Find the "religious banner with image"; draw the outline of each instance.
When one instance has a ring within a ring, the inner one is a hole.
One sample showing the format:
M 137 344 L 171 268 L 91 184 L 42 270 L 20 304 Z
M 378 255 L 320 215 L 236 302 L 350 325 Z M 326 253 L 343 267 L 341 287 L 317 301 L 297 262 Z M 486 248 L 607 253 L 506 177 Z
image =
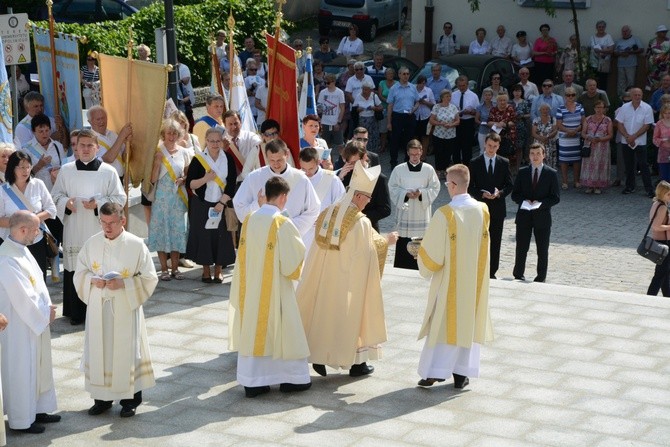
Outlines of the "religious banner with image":
M 68 129 L 79 129 L 83 126 L 78 41 L 76 36 L 57 32 L 54 37 L 54 45 L 56 57 L 56 71 L 57 95 L 54 99 L 54 83 L 51 56 L 51 48 L 49 30 L 33 26 L 34 45 L 35 49 L 40 86 L 40 90 L 45 99 L 45 114 L 52 117 L 56 116 L 55 109 L 59 108 L 59 113 Z
M 12 134 L 12 110 L 10 89 L 5 64 L 4 48 L 2 43 L 2 39 L 0 36 L 0 142 L 8 143 L 12 143 L 13 139 Z

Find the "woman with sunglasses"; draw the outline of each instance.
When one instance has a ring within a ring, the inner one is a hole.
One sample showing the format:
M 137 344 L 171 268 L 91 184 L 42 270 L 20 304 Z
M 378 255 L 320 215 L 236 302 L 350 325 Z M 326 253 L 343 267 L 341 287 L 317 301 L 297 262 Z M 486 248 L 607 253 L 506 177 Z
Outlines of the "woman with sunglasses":
M 494 71 L 489 75 L 490 87 L 489 87 L 492 91 L 492 99 L 493 105 L 497 105 L 497 97 L 502 94 L 504 95 L 508 95 L 508 91 L 505 87 L 501 85 L 501 79 L 502 77 L 500 72 Z
M 349 27 L 349 35 L 342 38 L 337 50 L 337 55 L 352 56 L 357 56 L 363 54 L 364 50 L 364 45 L 362 40 L 358 36 L 358 32 L 359 30 L 357 24 L 351 24 Z
M 90 50 L 86 59 L 86 65 L 82 66 L 80 70 L 80 74 L 82 87 L 82 95 L 84 99 L 86 109 L 90 109 L 92 106 L 100 104 L 100 82 L 99 69 L 96 63 L 96 53 Z
M 559 131 L 558 150 L 558 159 L 560 166 L 562 181 L 561 189 L 565 190 L 568 189 L 568 165 L 572 162 L 573 170 L 573 178 L 575 188 L 580 188 L 581 156 L 581 144 L 580 137 L 585 124 L 585 114 L 583 106 L 576 102 L 576 90 L 572 87 L 565 88 L 565 104 L 559 107 L 556 113 L 557 126 Z

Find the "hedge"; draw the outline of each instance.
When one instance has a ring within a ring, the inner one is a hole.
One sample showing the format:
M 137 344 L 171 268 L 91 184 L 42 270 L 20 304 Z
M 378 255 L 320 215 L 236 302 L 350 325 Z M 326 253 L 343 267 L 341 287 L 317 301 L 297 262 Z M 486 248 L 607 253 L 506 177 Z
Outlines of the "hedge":
M 257 48 L 265 48 L 265 40 L 262 33 L 264 29 L 273 30 L 275 17 L 275 2 L 271 0 L 201 0 L 196 4 L 196 0 L 175 0 L 174 19 L 179 59 L 191 69 L 193 85 L 208 85 L 210 81 L 210 62 L 208 50 L 211 36 L 218 29 L 227 29 L 226 21 L 231 10 L 235 19 L 235 40 L 238 51 L 243 47 L 244 36 L 250 35 L 255 39 Z M 80 57 L 82 65 L 89 50 L 123 57 L 127 56 L 127 42 L 131 25 L 135 44 L 144 43 L 150 46 L 154 55 L 156 54 L 154 30 L 164 26 L 164 5 L 160 1 L 123 20 L 81 25 L 57 23 L 55 28 L 59 31 L 87 37 L 87 43 L 80 43 Z M 38 26 L 47 28 L 47 22 L 37 22 Z M 286 22 L 283 27 L 290 27 L 291 23 Z

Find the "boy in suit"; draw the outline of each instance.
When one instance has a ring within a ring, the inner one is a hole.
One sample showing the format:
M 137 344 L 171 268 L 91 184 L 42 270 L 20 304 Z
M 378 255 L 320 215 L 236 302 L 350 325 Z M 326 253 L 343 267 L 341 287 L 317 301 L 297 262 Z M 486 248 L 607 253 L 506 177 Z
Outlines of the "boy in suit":
M 489 229 L 490 237 L 490 279 L 496 279 L 495 275 L 499 267 L 500 252 L 504 220 L 506 216 L 506 206 L 505 199 L 512 191 L 513 185 L 509 162 L 506 158 L 496 155 L 500 146 L 501 138 L 497 133 L 492 132 L 486 136 L 484 153 L 473 159 L 470 165 L 470 172 L 471 178 L 468 193 L 477 200 L 487 204 L 490 215 Z
M 523 281 L 527 254 L 530 244 L 531 232 L 535 237 L 538 258 L 536 282 L 545 282 L 548 264 L 548 253 L 551 229 L 551 208 L 560 202 L 560 192 L 557 171 L 543 164 L 545 153 L 544 146 L 536 142 L 530 146 L 529 154 L 531 165 L 521 169 L 517 175 L 512 194 L 512 200 L 519 205 L 516 217 L 516 246 L 515 265 L 513 271 L 514 278 Z

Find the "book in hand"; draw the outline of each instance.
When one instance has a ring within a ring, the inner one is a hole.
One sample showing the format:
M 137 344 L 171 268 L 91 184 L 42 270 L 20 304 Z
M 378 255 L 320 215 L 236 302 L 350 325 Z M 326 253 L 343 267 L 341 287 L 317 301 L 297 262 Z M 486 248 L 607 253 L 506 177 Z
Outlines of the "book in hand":
M 521 205 L 520 209 L 525 210 L 531 211 L 534 210 L 539 209 L 542 204 L 540 201 L 536 201 L 532 202 L 528 200 L 524 200 Z
M 208 218 L 205 224 L 205 229 L 217 229 L 219 226 L 222 217 L 222 213 L 217 212 L 214 207 L 210 207 L 208 211 Z
M 91 278 L 94 279 L 101 279 L 107 281 L 119 278 L 122 276 L 119 272 L 113 271 L 111 271 L 101 275 L 95 275 Z

